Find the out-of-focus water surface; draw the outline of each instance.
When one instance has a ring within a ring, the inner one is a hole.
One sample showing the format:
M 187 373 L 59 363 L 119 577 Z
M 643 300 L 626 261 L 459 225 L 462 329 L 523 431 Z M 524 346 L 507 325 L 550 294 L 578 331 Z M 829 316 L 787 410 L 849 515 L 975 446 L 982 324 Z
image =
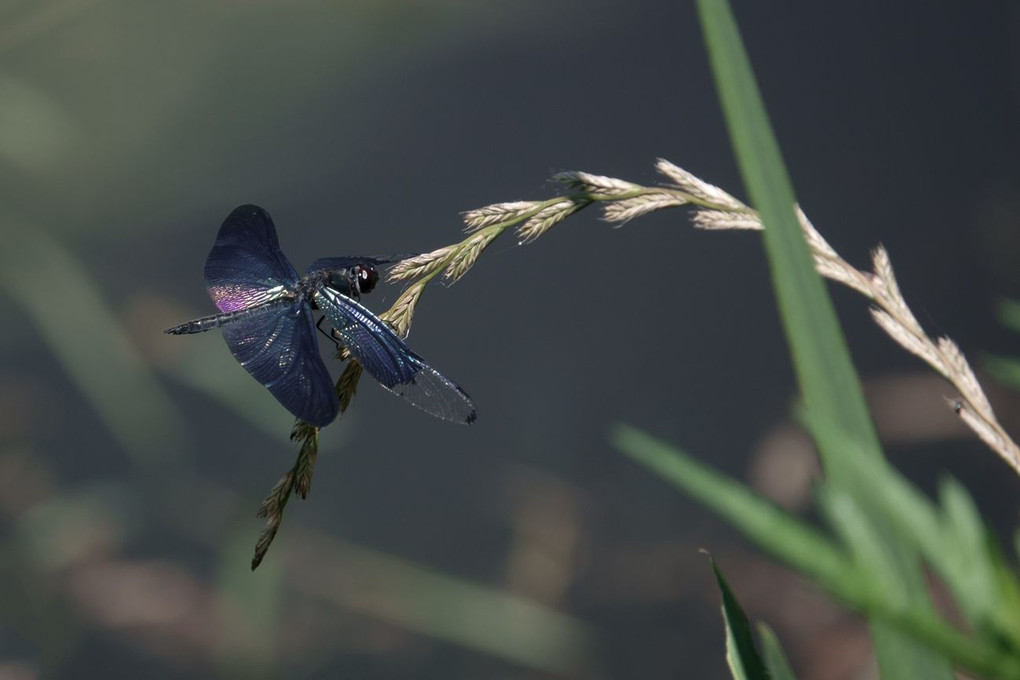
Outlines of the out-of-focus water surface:
M 641 426 L 799 510 L 810 497 L 811 457 L 788 422 L 795 389 L 756 234 L 695 233 L 681 210 L 653 214 L 614 230 L 585 210 L 526 247 L 498 240 L 462 282 L 426 291 L 409 340 L 414 348 L 473 395 L 480 417 L 469 429 L 434 420 L 364 379 L 352 409 L 324 432 L 311 496 L 289 504 L 280 535 L 259 571 L 248 571 L 259 501 L 293 462 L 289 415 L 235 363 L 218 334 L 169 338 L 161 329 L 214 310 L 202 284 L 202 265 L 220 222 L 238 203 L 258 203 L 273 213 L 284 250 L 299 270 L 318 256 L 428 251 L 460 239 L 460 212 L 495 202 L 552 197 L 554 171 L 578 169 L 651 184 L 661 156 L 743 197 L 692 10 L 685 2 L 539 2 L 6 0 L 0 17 L 0 678 L 73 677 L 631 678 L 726 677 L 718 599 L 701 547 L 716 555 L 752 616 L 772 623 L 804 677 L 851 678 L 868 666 L 867 636 L 861 625 L 605 442 L 607 429 L 619 421 Z M 1016 7 L 1002 2 L 973 5 L 773 6 L 737 2 L 736 11 L 802 205 L 837 251 L 864 268 L 870 246 L 886 244 L 908 300 L 930 332 L 952 335 L 974 360 L 985 352 L 1020 353 L 991 311 L 998 296 L 1020 296 Z M 1016 478 L 962 428 L 942 400 L 953 392 L 871 326 L 863 299 L 840 289 L 834 295 L 893 461 L 926 489 L 947 471 L 970 487 L 990 523 L 1004 535 L 1017 524 Z M 1016 432 L 1020 403 L 1014 393 L 989 387 L 1003 421 Z M 383 284 L 364 301 L 377 312 L 389 307 L 401 289 Z

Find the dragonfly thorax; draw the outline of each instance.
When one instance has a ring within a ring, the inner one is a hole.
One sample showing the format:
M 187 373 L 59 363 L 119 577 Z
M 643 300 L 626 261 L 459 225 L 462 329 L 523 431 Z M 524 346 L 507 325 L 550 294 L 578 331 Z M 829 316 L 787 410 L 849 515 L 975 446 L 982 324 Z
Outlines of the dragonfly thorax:
M 355 300 L 360 300 L 360 295 L 370 293 L 375 287 L 379 279 L 379 275 L 373 266 L 360 264 L 336 269 L 314 269 L 301 278 L 299 284 L 300 294 L 312 301 L 316 292 L 323 287 L 327 287 Z

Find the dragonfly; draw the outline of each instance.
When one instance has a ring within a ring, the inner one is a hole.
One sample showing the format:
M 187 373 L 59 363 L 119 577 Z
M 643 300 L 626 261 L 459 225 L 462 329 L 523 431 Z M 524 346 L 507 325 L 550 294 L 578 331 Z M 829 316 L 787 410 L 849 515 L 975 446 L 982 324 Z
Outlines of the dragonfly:
M 268 211 L 254 205 L 243 205 L 233 210 L 222 224 L 204 267 L 205 286 L 220 313 L 188 321 L 164 331 L 172 335 L 192 334 L 220 328 L 233 357 L 293 415 L 316 428 L 326 426 L 337 417 L 340 403 L 329 372 L 319 352 L 316 334 L 325 320 L 331 327 L 328 337 L 345 348 L 380 385 L 433 416 L 457 423 L 473 423 L 477 414 L 471 398 L 455 383 L 441 374 L 411 349 L 386 323 L 359 302 L 361 296 L 372 291 L 380 279 L 376 267 L 404 258 L 332 257 L 315 260 L 300 278 L 280 248 L 275 227 Z M 316 323 L 314 315 L 317 310 L 322 315 Z

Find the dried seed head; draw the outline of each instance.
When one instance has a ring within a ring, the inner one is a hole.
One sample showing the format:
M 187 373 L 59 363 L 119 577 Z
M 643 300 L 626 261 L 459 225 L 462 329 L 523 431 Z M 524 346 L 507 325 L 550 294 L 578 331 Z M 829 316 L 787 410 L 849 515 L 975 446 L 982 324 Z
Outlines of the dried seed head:
M 451 284 L 460 279 L 475 263 L 483 250 L 497 237 L 502 233 L 503 229 L 485 228 L 456 246 L 455 251 L 449 259 L 444 276 Z
M 339 413 L 345 413 L 356 393 L 360 378 L 363 371 L 361 364 L 357 361 L 352 359 L 347 362 L 344 370 L 337 382 L 335 387 L 339 400 Z
M 639 185 L 609 177 L 576 171 L 564 171 L 554 175 L 553 179 L 572 189 L 605 197 L 616 196 L 633 192 L 643 188 Z
M 870 311 L 874 321 L 905 349 L 928 363 L 943 375 L 947 375 L 945 363 L 935 347 L 925 338 L 920 338 L 908 330 L 894 317 L 887 312 L 877 307 L 872 307 Z
M 741 211 L 749 210 L 745 205 L 718 187 L 708 183 L 664 159 L 658 159 L 656 169 L 675 183 L 676 187 L 693 197 L 715 208 L 724 210 Z
M 445 260 L 453 250 L 454 246 L 448 246 L 430 252 L 400 261 L 390 268 L 387 274 L 387 279 L 391 281 L 410 279 L 428 275 L 442 268 L 445 264 Z
M 1020 463 L 1020 455 L 1014 442 L 1001 429 L 994 426 L 998 421 L 990 421 L 969 409 L 962 407 L 958 414 L 963 422 L 973 430 L 985 444 L 1011 462 L 1016 469 Z
M 412 285 L 402 292 L 398 298 L 388 310 L 379 315 L 380 319 L 390 324 L 399 337 L 403 338 L 407 336 L 416 306 L 425 288 L 425 282 L 421 281 Z
M 820 275 L 831 280 L 841 283 L 856 290 L 867 297 L 873 299 L 873 287 L 870 277 L 865 273 L 858 271 L 840 258 L 828 258 L 812 250 L 816 269 Z
M 691 218 L 695 227 L 708 230 L 763 230 L 763 225 L 754 213 L 734 212 L 709 209 L 698 209 L 693 214 Z
M 466 226 L 465 231 L 470 233 L 490 225 L 522 218 L 541 204 L 535 201 L 519 201 L 494 204 L 462 213 L 463 220 Z
M 683 195 L 663 191 L 646 193 L 635 197 L 602 203 L 604 219 L 611 222 L 625 223 L 630 220 L 648 213 L 666 208 L 682 206 L 689 202 Z
M 939 337 L 938 342 L 938 351 L 942 358 L 953 383 L 978 414 L 991 419 L 993 411 L 990 404 L 982 389 L 971 367 L 957 345 L 947 337 Z
M 295 475 L 294 490 L 302 499 L 306 499 L 310 490 L 311 483 L 318 451 L 318 436 L 316 432 L 314 438 L 306 438 L 299 453 L 294 470 Z
M 550 228 L 581 208 L 589 204 L 589 200 L 578 197 L 572 197 L 552 204 L 544 208 L 530 218 L 516 230 L 522 244 L 531 242 L 543 234 Z

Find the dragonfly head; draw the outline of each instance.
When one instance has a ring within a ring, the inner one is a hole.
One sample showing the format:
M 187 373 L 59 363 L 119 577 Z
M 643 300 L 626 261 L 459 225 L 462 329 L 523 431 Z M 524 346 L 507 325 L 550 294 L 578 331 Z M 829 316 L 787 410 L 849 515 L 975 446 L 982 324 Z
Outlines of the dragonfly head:
M 379 274 L 371 263 L 350 264 L 334 269 L 316 268 L 314 262 L 311 271 L 302 279 L 307 295 L 313 293 L 319 285 L 325 285 L 351 298 L 359 300 L 361 295 L 371 292 L 375 287 L 379 279 Z

